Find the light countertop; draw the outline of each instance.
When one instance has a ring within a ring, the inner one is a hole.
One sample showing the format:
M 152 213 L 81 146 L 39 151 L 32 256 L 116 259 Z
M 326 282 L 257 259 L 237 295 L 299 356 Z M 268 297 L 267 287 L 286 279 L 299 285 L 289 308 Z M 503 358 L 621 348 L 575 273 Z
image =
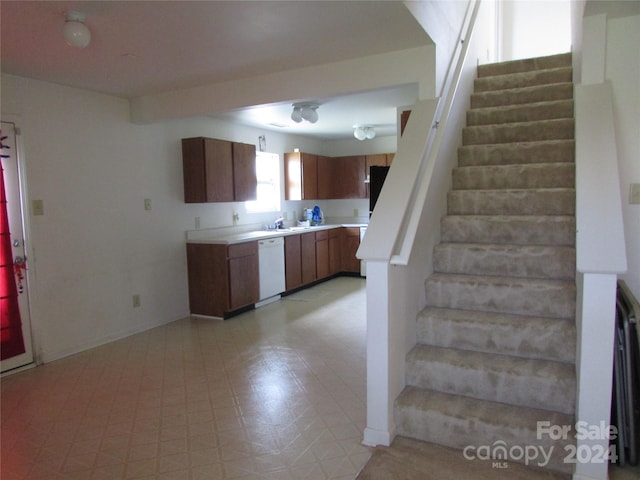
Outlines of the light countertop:
M 259 230 L 237 233 L 217 235 L 205 236 L 195 239 L 189 239 L 186 243 L 209 244 L 232 244 L 264 239 L 268 238 L 272 238 L 323 230 L 345 227 L 366 227 L 368 224 L 352 223 L 347 224 L 325 224 L 316 226 L 304 227 L 291 227 L 283 229 L 273 230 Z

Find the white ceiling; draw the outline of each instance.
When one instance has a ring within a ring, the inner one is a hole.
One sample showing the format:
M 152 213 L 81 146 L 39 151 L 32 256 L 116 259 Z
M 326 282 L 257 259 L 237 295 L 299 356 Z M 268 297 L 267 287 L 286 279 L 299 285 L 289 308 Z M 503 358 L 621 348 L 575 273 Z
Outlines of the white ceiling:
M 2 72 L 96 91 L 129 98 L 243 78 L 411 48 L 431 43 L 430 39 L 400 1 L 72 1 L 24 1 L 2 0 L 0 4 Z M 418 98 L 417 85 L 403 85 L 395 88 L 334 98 L 318 99 L 320 120 L 315 124 L 296 124 L 290 120 L 291 102 L 232 112 L 211 112 L 212 116 L 269 129 L 325 138 L 338 138 L 352 135 L 355 110 L 378 128 L 379 134 L 395 133 L 396 107 L 413 103 Z M 71 9 L 87 14 L 86 23 L 92 33 L 91 43 L 85 50 L 67 46 L 60 33 L 67 13 Z

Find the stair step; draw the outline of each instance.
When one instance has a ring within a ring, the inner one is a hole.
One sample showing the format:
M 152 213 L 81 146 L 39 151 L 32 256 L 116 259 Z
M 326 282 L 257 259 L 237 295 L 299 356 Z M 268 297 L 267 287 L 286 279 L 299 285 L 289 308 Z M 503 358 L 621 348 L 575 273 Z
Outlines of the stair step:
M 544 69 L 490 76 L 477 77 L 474 82 L 474 92 L 480 92 L 524 87 L 536 85 L 559 83 L 573 82 L 573 71 L 571 66 L 563 66 L 561 67 Z
M 521 278 L 517 277 L 469 275 L 434 273 L 425 282 L 427 305 L 433 307 L 528 315 L 556 318 L 575 318 L 576 282 L 566 280 Z
M 574 121 L 571 117 L 570 118 L 557 119 L 538 121 L 491 125 L 472 126 L 463 128 L 462 137 L 463 145 L 472 145 L 506 143 L 510 143 L 526 141 L 565 140 L 574 138 Z
M 547 141 L 511 143 L 463 146 L 458 148 L 458 156 L 459 166 L 500 165 L 545 163 L 573 163 L 575 156 L 575 140 L 552 140 Z
M 572 58 L 571 53 L 563 53 L 542 57 L 523 59 L 491 64 L 479 65 L 477 69 L 478 77 L 482 77 L 502 75 L 538 70 L 566 67 L 572 65 Z
M 569 439 L 553 440 L 547 435 L 539 434 L 538 422 L 548 422 L 548 425 L 574 426 L 574 416 L 551 411 L 521 407 L 421 389 L 407 386 L 396 400 L 394 411 L 395 422 L 398 434 L 423 441 L 437 443 L 445 446 L 462 449 L 469 446 L 477 448 L 483 446 L 494 452 L 497 445 L 504 445 L 508 451 L 513 447 L 535 446 L 547 453 L 551 452 L 548 464 L 541 458 L 531 461 L 529 466 L 538 466 L 561 472 L 572 473 L 573 465 L 564 461 L 566 455 L 565 446 L 572 443 Z
M 575 184 L 575 166 L 571 163 L 541 163 L 537 164 L 470 166 L 453 168 L 453 189 L 457 190 L 468 189 L 498 189 L 505 188 L 510 189 L 533 188 L 573 188 Z
M 536 358 L 567 362 L 575 362 L 576 346 L 575 339 L 576 333 L 574 320 L 569 320 L 506 314 L 427 307 L 419 313 L 417 323 L 417 338 L 419 343 L 442 347 L 463 349 L 491 353 L 500 353 L 528 358 Z
M 439 243 L 434 249 L 433 256 L 434 270 L 439 273 L 527 277 L 565 279 L 575 279 L 575 251 L 574 247 L 556 246 L 506 245 L 451 243 Z
M 555 84 L 541 85 L 485 92 L 473 93 L 471 96 L 471 109 L 480 108 L 510 105 L 535 103 L 547 101 L 564 100 L 573 98 L 573 83 L 559 83 Z
M 467 126 L 499 124 L 514 122 L 520 122 L 535 121 L 565 118 L 573 118 L 574 103 L 572 99 L 567 100 L 561 100 L 545 102 L 532 103 L 520 105 L 512 105 L 471 109 L 467 113 Z
M 545 189 L 518 189 L 478 190 L 453 190 L 448 193 L 448 215 L 573 215 L 575 211 L 575 190 L 568 188 L 547 188 Z
M 514 216 L 498 215 L 494 216 L 464 215 L 449 215 L 444 217 L 441 222 L 441 238 L 442 242 L 467 243 L 482 243 L 497 244 L 501 243 L 523 245 L 542 245 L 575 246 L 575 218 L 570 216 Z
M 408 385 L 425 389 L 514 405 L 556 411 L 567 414 L 573 414 L 574 410 L 576 383 L 575 378 L 575 365 L 568 363 L 537 359 L 530 359 L 512 356 L 422 345 L 418 344 L 407 355 L 406 377 Z

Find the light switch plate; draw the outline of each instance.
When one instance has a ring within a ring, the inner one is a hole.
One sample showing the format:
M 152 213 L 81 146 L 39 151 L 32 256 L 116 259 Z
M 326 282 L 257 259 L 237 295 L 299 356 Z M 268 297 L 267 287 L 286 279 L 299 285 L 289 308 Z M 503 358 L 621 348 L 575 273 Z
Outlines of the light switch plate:
M 629 204 L 640 204 L 640 183 L 633 183 L 630 185 Z
M 148 211 L 151 210 L 151 199 L 144 199 L 144 209 Z
M 44 209 L 43 200 L 33 200 L 32 203 L 32 214 L 35 216 L 40 216 L 44 215 Z

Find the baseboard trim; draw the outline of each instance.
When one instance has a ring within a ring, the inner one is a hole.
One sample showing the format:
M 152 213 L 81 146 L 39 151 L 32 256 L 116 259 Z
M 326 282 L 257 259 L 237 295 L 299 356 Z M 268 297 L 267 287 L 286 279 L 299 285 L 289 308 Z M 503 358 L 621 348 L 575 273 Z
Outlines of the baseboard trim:
M 364 432 L 364 437 L 362 443 L 363 445 L 372 447 L 380 445 L 385 446 L 389 446 L 396 435 L 395 431 L 383 431 L 374 429 L 367 427 Z

